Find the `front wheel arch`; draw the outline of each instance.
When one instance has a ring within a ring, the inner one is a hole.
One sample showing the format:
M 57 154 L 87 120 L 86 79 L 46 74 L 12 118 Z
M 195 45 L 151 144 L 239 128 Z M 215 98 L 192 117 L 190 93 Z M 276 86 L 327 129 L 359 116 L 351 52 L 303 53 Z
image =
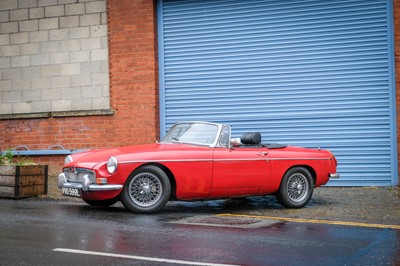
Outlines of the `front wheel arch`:
M 162 164 L 153 162 L 149 162 L 151 163 L 146 163 L 141 165 L 133 171 L 130 175 L 130 176 L 134 174 L 135 172 L 136 171 L 142 167 L 147 166 L 154 166 L 159 168 L 167 175 L 170 182 L 171 188 L 171 195 L 170 199 L 172 200 L 176 199 L 176 189 L 177 187 L 175 177 L 174 175 L 169 168 Z

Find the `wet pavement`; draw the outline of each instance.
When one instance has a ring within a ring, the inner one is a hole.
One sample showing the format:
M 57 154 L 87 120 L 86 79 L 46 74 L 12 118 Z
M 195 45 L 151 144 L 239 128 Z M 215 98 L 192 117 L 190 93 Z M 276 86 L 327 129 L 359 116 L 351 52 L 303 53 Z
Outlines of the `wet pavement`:
M 396 225 L 400 225 L 400 188 L 398 187 L 324 187 L 315 189 L 312 199 L 308 205 L 301 209 L 285 209 L 272 197 L 256 198 L 250 199 L 256 203 L 262 204 L 263 208 L 256 208 L 256 204 L 249 210 L 245 210 L 239 211 L 247 214 L 258 215 L 263 215 L 309 219 L 318 219 L 334 221 L 338 221 L 381 224 Z
M 400 226 L 400 186 L 394 187 L 323 187 L 315 189 L 310 203 L 303 208 L 299 209 L 287 209 L 281 206 L 277 201 L 274 196 L 258 197 L 254 197 L 243 199 L 222 200 L 190 202 L 169 202 L 165 209 L 166 211 L 177 212 L 187 212 L 187 211 L 219 213 L 230 213 L 242 215 L 270 216 L 288 218 L 312 219 L 374 224 L 395 225 Z M 79 199 L 62 197 L 60 190 L 50 190 L 49 195 L 44 197 L 29 199 L 36 200 L 68 201 L 83 202 Z
M 367 194 L 377 202 L 383 203 L 378 199 L 387 194 L 394 196 L 387 206 L 390 210 L 383 210 L 384 216 L 387 224 L 398 224 L 398 190 L 367 188 L 352 190 L 352 197 L 344 199 L 348 189 L 327 188 L 323 190 L 317 190 L 313 201 L 305 208 L 297 210 L 290 210 L 282 208 L 273 197 L 256 197 L 243 200 L 220 200 L 201 202 L 171 202 L 159 213 L 151 215 L 142 215 L 129 212 L 119 203 L 109 208 L 91 207 L 79 200 L 71 198 L 61 199 L 46 197 L 17 200 L 0 199 L 0 265 L 199 265 L 298 265 L 299 263 L 307 265 L 400 265 L 400 229 L 379 228 L 330 224 L 303 223 L 256 217 L 265 216 L 293 218 L 349 220 L 375 224 L 380 218 L 368 216 L 369 220 L 359 216 L 369 205 L 360 199 Z M 337 200 L 339 193 L 343 201 Z M 379 215 L 376 208 L 374 214 Z

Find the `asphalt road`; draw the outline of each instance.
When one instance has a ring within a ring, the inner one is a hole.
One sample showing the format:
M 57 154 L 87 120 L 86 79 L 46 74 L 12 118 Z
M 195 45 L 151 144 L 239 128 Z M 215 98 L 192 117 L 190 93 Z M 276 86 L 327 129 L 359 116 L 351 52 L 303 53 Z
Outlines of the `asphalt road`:
M 12 200 L 0 199 L 0 265 L 200 265 L 386 265 L 400 265 L 400 228 L 379 228 L 353 225 L 326 223 L 316 223 L 315 221 L 274 219 L 264 216 L 245 215 L 245 210 L 240 210 L 240 216 L 232 214 L 232 208 L 223 201 L 217 201 L 193 203 L 169 203 L 161 213 L 154 215 L 139 215 L 128 212 L 119 204 L 110 208 L 92 208 L 80 202 L 69 202 L 46 200 Z

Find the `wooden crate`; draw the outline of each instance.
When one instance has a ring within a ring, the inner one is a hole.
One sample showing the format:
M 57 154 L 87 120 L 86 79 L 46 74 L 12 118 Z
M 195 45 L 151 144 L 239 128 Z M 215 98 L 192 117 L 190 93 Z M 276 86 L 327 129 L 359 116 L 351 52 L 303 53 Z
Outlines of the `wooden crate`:
M 17 198 L 23 198 L 40 195 L 47 194 L 48 174 L 48 165 L 32 165 L 24 166 L 2 165 L 0 168 L 0 197 Z

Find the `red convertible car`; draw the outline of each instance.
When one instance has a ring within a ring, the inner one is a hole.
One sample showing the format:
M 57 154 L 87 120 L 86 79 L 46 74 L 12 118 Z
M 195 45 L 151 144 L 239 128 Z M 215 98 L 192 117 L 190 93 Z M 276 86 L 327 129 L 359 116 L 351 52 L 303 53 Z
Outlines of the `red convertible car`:
M 283 145 L 262 143 L 260 133 L 256 132 L 244 133 L 240 139 L 231 139 L 231 127 L 227 125 L 203 122 L 184 122 L 175 124 L 161 141 L 153 144 L 132 146 L 82 152 L 67 156 L 63 170 L 58 179 L 58 186 L 66 196 L 80 197 L 87 203 L 94 206 L 109 206 L 120 200 L 129 211 L 140 213 L 153 213 L 162 209 L 169 200 L 197 200 L 269 195 L 274 194 L 280 203 L 287 208 L 301 208 L 310 201 L 314 188 L 326 184 L 330 178 L 338 178 L 336 171 L 337 162 L 333 154 L 326 150 L 295 147 Z

